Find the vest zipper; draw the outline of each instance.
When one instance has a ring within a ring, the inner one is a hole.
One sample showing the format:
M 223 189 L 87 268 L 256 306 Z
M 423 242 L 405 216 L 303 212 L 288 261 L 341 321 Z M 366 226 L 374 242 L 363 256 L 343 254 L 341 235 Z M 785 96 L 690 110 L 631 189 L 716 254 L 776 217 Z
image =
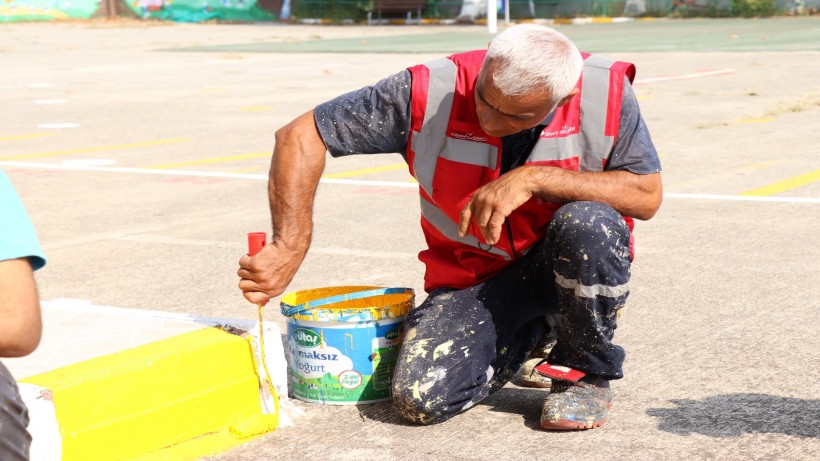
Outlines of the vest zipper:
M 515 248 L 514 240 L 513 240 L 511 224 L 510 224 L 509 220 L 506 220 L 506 224 L 508 235 L 510 247 L 512 255 L 512 258 L 515 259 L 519 257 Z

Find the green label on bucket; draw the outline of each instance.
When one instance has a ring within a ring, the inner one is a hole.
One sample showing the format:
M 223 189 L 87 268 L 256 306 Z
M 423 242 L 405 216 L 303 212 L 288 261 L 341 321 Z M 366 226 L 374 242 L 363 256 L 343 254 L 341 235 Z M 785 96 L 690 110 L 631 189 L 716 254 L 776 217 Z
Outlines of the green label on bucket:
M 292 373 L 291 388 L 297 398 L 311 402 L 340 405 L 382 401 L 390 398 L 392 379 L 402 335 L 403 318 L 374 321 L 344 322 L 310 322 L 288 318 L 288 334 L 289 364 Z
M 312 330 L 305 328 L 296 328 L 293 333 L 293 339 L 296 343 L 299 346 L 308 348 L 317 347 L 321 344 L 321 336 Z

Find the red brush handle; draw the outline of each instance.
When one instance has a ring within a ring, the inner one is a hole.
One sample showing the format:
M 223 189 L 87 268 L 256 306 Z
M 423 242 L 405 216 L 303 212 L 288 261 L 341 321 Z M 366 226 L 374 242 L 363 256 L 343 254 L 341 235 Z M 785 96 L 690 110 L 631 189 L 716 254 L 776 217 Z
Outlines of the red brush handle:
M 248 255 L 253 256 L 257 254 L 266 244 L 267 238 L 266 232 L 253 232 L 248 234 Z
M 267 236 L 265 232 L 253 232 L 248 234 L 248 255 L 253 256 L 257 254 L 267 243 Z M 259 306 L 268 304 L 266 302 Z

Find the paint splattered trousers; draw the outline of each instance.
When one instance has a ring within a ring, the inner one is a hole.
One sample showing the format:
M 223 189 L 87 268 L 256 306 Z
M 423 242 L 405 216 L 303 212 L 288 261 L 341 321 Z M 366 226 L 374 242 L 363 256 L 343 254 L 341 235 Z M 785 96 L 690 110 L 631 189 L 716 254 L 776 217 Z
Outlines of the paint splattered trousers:
M 630 232 L 621 216 L 607 205 L 595 202 L 572 202 L 561 207 L 554 215 L 544 239 L 494 277 L 466 289 L 439 289 L 432 291 L 424 302 L 409 313 L 406 322 L 406 332 L 393 380 L 393 399 L 396 410 L 408 420 L 424 424 L 442 422 L 478 403 L 510 380 L 545 333 L 547 316 L 557 317 L 557 343 L 550 353 L 549 361 L 612 379 L 621 378 L 625 350 L 612 343 L 617 313 L 627 299 L 631 259 L 629 247 Z
M 28 411 L 21 398 L 15 380 L 4 365 L 0 361 L 0 461 L 21 461 L 29 459 L 29 450 L 32 439 L 26 428 L 29 422 Z

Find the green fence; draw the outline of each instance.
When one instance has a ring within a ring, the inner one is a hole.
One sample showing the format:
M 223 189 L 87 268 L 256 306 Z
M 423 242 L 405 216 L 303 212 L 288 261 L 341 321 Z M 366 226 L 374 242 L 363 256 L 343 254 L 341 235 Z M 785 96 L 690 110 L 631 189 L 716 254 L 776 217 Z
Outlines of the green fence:
M 417 9 L 380 11 L 375 0 L 55 0 L 0 0 L 0 22 L 47 20 L 73 18 L 77 19 L 112 16 L 161 19 L 185 22 L 212 20 L 249 22 L 272 21 L 290 16 L 291 20 L 311 18 L 335 21 L 350 20 L 363 23 L 366 19 L 405 18 L 409 15 L 415 20 L 419 19 Z M 652 16 L 656 17 L 673 16 L 739 17 L 768 16 L 781 13 L 812 14 L 820 11 L 820 0 L 509 0 L 509 17 L 513 20 L 587 17 Z M 427 0 L 421 11 L 422 18 L 470 21 L 484 17 L 486 7 L 473 8 L 472 15 L 463 16 L 462 0 Z M 497 2 L 500 17 L 504 18 L 503 3 Z
M 783 13 L 811 14 L 820 10 L 820 0 L 509 0 L 509 16 L 511 20 L 587 17 L 736 17 L 770 16 Z M 400 11 L 379 11 L 373 0 L 294 0 L 292 9 L 294 18 L 320 18 L 340 21 L 344 20 L 363 21 L 369 16 L 371 20 L 388 18 L 403 19 L 409 16 L 418 20 L 418 11 L 409 7 Z M 421 17 L 433 19 L 458 19 L 462 11 L 462 0 L 428 0 L 421 12 Z M 474 17 L 460 18 L 466 21 L 484 17 L 486 8 L 482 7 Z M 503 2 L 497 2 L 500 18 L 505 15 Z
M 32 0 L 0 0 L 0 22 L 31 21 L 44 21 L 60 19 L 85 19 L 110 16 L 163 19 L 184 22 L 198 22 L 209 20 L 242 21 L 271 21 L 276 19 L 279 12 L 264 8 L 264 2 L 253 0 Z M 281 1 L 276 6 L 281 7 Z

